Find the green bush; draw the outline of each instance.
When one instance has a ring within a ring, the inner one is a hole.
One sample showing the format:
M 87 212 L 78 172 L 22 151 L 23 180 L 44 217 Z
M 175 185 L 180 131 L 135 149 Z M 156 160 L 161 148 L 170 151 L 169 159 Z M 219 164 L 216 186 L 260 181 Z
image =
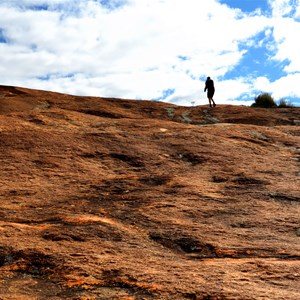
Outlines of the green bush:
M 277 107 L 277 106 L 272 96 L 268 93 L 263 93 L 254 98 L 255 101 L 256 102 L 251 105 L 253 107 L 257 107 L 268 108 Z
M 282 98 L 279 102 L 278 107 L 281 108 L 289 108 L 294 107 L 291 103 L 283 99 Z

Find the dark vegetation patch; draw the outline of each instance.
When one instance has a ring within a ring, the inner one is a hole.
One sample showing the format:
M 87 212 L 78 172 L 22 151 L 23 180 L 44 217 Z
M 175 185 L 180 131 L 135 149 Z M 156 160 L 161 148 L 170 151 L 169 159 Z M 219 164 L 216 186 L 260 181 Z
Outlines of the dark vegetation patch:
M 162 174 L 155 174 L 147 176 L 142 176 L 138 178 L 116 178 L 107 180 L 103 180 L 99 185 L 94 185 L 90 186 L 90 191 L 94 191 L 93 194 L 99 194 L 99 199 L 119 200 L 128 201 L 131 199 L 141 199 L 141 193 L 145 194 L 144 193 L 148 191 L 152 193 L 152 187 L 158 186 L 162 186 L 166 184 L 171 180 L 171 176 Z
M 28 119 L 28 121 L 37 125 L 46 125 L 45 122 L 36 116 L 30 116 Z
M 189 258 L 194 259 L 198 259 L 215 258 L 220 259 L 229 258 L 233 259 L 248 258 L 272 258 L 284 260 L 299 260 L 300 258 L 299 256 L 278 253 L 275 249 L 261 248 L 246 248 L 226 249 L 218 248 L 210 243 L 206 243 L 200 240 L 190 236 L 177 237 L 170 234 L 164 233 L 155 233 L 149 233 L 149 238 L 153 241 L 175 252 L 180 253 L 186 254 Z M 252 225 L 248 224 L 240 224 L 240 228 L 248 228 Z
M 185 236 L 183 237 L 176 237 L 166 234 L 155 233 L 151 233 L 149 236 L 151 240 L 152 240 L 174 251 L 182 252 L 188 254 L 197 254 L 197 257 L 210 258 L 217 257 L 215 248 L 212 244 L 205 243 L 194 238 Z
M 266 182 L 262 180 L 242 175 L 240 176 L 238 176 L 232 180 L 232 182 L 241 185 L 262 185 L 266 184 Z
M 230 194 L 234 195 L 239 194 L 244 194 L 255 193 L 259 191 L 260 191 L 261 194 L 261 191 L 267 188 L 266 185 L 270 184 L 269 183 L 268 181 L 256 178 L 251 177 L 244 174 L 237 174 L 233 176 L 233 178 L 228 180 L 226 186 L 225 185 L 226 193 L 224 193 L 228 195 Z
M 186 188 L 186 185 L 180 184 L 176 184 L 176 183 L 170 186 L 167 186 L 165 190 L 164 191 L 165 194 L 176 194 L 182 192 L 179 190 Z
M 15 87 L 11 86 L 5 86 L 1 85 L 0 88 L 1 91 L 8 91 L 12 94 L 17 95 L 27 95 L 29 94 L 20 90 Z
M 227 182 L 229 180 L 227 176 L 223 175 L 214 175 L 212 178 L 212 182 L 219 183 Z
M 8 197 L 26 196 L 30 196 L 35 194 L 37 193 L 29 190 L 21 189 L 18 190 L 14 189 L 12 190 L 7 191 L 3 194 Z
M 268 93 L 262 93 L 255 97 L 255 103 L 254 103 L 250 106 L 255 107 L 268 108 L 272 108 L 277 107 L 277 104 L 275 102 L 273 97 Z
M 120 107 L 127 109 L 131 109 L 135 107 L 133 103 L 119 101 L 118 104 Z
M 155 289 L 151 290 L 151 285 L 147 284 L 140 283 L 135 277 L 131 275 L 126 273 L 119 269 L 112 269 L 108 270 L 103 270 L 102 275 L 102 280 L 105 282 L 101 285 L 104 287 L 113 288 L 125 289 L 128 293 L 138 298 L 135 299 L 147 299 L 148 297 L 155 298 Z
M 86 109 L 88 110 L 80 110 L 79 112 L 100 117 L 107 118 L 118 119 L 123 117 L 123 116 L 109 112 L 96 110 L 92 110 Z
M 164 175 L 152 175 L 154 176 L 141 177 L 139 180 L 140 182 L 151 186 L 155 186 L 164 185 L 170 180 L 170 176 Z
M 137 182 L 135 179 L 127 178 L 118 178 L 110 180 L 105 180 L 98 186 L 93 187 L 102 194 L 104 193 L 108 195 L 108 194 L 115 195 L 122 195 L 126 194 L 130 192 L 139 191 L 141 190 L 141 186 L 137 186 Z
M 153 184 L 159 184 L 159 181 L 155 182 L 156 181 L 147 184 L 139 181 L 138 178 L 118 178 L 110 180 L 106 180 L 97 185 L 90 186 L 89 193 L 92 193 L 90 197 L 88 197 L 90 207 L 94 207 L 96 211 L 99 209 L 99 206 L 111 209 L 111 213 L 120 215 L 123 211 L 127 213 L 126 220 L 130 219 L 134 219 L 133 213 L 134 215 L 133 209 L 140 208 L 146 205 L 151 201 L 152 197 L 152 190 Z M 87 199 L 86 195 L 84 199 Z
M 115 159 L 119 160 L 126 163 L 130 166 L 135 167 L 143 167 L 145 166 L 141 159 L 137 157 L 126 154 L 120 153 L 111 153 L 110 156 Z
M 185 162 L 189 163 L 193 166 L 197 165 L 202 164 L 208 161 L 208 158 L 204 156 L 200 155 L 196 153 L 186 151 L 178 154 L 179 159 Z
M 97 228 L 97 230 L 95 232 L 95 236 L 98 238 L 105 240 L 105 241 L 110 240 L 114 242 L 119 242 L 123 241 L 124 237 L 124 234 L 118 230 L 114 228 L 108 228 L 108 226 L 105 230 L 105 227 L 100 227 L 102 228 Z M 91 234 L 92 230 L 92 228 L 90 232 Z
M 70 233 L 65 233 L 54 231 L 56 232 L 51 231 L 47 231 L 42 235 L 43 239 L 51 241 L 74 241 L 83 242 L 86 240 L 82 236 Z
M 145 167 L 145 165 L 142 158 L 130 154 L 114 152 L 111 153 L 96 151 L 95 152 L 85 153 L 80 154 L 81 157 L 89 159 L 96 159 L 103 160 L 112 158 L 114 160 L 125 163 L 128 166 L 136 168 L 141 168 Z
M 33 276 L 49 276 L 54 274 L 58 269 L 63 268 L 63 261 L 58 259 L 52 255 L 48 255 L 35 250 L 28 249 L 24 250 L 14 250 L 11 248 L 0 248 L 0 267 L 7 265 L 12 265 L 15 272 L 32 275 Z
M 270 196 L 273 199 L 278 201 L 291 202 L 300 202 L 300 197 L 293 196 L 284 194 L 271 193 Z

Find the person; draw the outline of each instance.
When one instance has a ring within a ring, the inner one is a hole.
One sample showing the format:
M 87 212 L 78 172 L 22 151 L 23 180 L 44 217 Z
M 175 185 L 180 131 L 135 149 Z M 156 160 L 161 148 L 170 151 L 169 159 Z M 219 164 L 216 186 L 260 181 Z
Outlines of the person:
M 207 99 L 208 97 L 210 107 L 212 107 L 212 103 L 214 108 L 216 105 L 213 99 L 214 93 L 215 91 L 214 84 L 213 80 L 209 77 L 207 77 L 207 81 L 206 79 L 204 91 L 205 93 L 207 89 Z

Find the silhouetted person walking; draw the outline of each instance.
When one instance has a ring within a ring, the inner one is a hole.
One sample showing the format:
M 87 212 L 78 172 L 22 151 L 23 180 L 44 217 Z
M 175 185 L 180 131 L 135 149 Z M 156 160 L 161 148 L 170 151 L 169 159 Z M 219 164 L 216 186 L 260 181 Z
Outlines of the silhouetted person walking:
M 212 102 L 214 107 L 216 106 L 216 105 L 213 99 L 214 93 L 215 91 L 214 84 L 213 80 L 209 77 L 207 77 L 207 79 L 205 83 L 205 86 L 204 91 L 205 93 L 207 89 L 207 99 L 208 97 L 210 107 L 212 107 Z

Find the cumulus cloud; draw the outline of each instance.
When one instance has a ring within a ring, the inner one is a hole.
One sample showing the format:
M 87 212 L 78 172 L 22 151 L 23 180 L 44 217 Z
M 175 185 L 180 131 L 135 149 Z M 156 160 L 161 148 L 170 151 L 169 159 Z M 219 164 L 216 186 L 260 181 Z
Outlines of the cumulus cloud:
M 300 64 L 299 49 L 296 45 L 297 43 L 296 36 L 300 36 L 300 22 L 295 21 L 291 18 L 279 18 L 274 20 L 274 37 L 276 44 L 277 48 L 277 52 L 273 59 L 280 61 L 288 61 L 288 62 L 284 69 L 287 73 L 296 72 L 300 72 Z
M 281 17 L 294 15 L 299 9 L 300 1 L 298 0 L 268 0 L 269 3 L 272 9 L 272 15 L 275 17 Z
M 289 97 L 291 98 L 298 97 L 299 97 L 300 93 L 300 84 L 299 86 L 300 78 L 300 72 L 292 74 L 290 74 L 277 80 L 272 83 L 271 82 L 273 92 L 273 96 L 277 99 L 285 99 Z
M 238 66 L 252 47 L 266 47 L 266 51 L 270 51 L 270 60 L 281 62 L 288 62 L 284 65 L 285 79 L 288 74 L 300 71 L 300 60 L 296 53 L 295 40 L 295 34 L 299 36 L 299 23 L 296 18 L 299 13 L 299 0 L 294 1 L 282 0 L 269 1 L 272 16 L 264 15 L 258 10 L 250 14 L 213 0 L 200 1 L 196 0 L 76 0 L 3 0 L 0 4 L 0 53 L 2 60 L 0 67 L 0 79 L 2 84 L 17 85 L 63 92 L 80 95 L 89 95 L 138 99 L 158 99 L 174 103 L 188 105 L 192 102 L 199 104 L 207 103 L 203 91 L 204 80 L 208 75 L 214 78 L 219 102 L 227 103 L 236 99 L 247 101 L 259 85 L 259 80 L 242 73 L 229 79 L 228 74 Z M 275 93 L 280 85 L 279 78 L 267 86 Z M 264 37 L 259 37 L 263 31 Z

